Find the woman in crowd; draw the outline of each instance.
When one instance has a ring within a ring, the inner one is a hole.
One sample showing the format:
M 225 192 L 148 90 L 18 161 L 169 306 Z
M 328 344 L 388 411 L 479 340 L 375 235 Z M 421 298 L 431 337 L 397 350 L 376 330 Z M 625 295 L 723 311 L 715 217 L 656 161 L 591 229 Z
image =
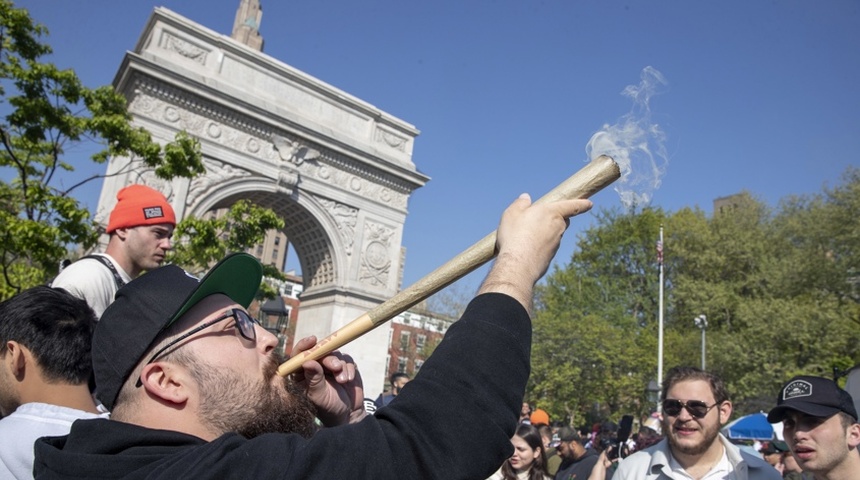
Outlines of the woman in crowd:
M 511 440 L 515 449 L 514 453 L 489 480 L 552 480 L 547 471 L 545 453 L 541 436 L 537 428 L 529 424 L 520 424 Z

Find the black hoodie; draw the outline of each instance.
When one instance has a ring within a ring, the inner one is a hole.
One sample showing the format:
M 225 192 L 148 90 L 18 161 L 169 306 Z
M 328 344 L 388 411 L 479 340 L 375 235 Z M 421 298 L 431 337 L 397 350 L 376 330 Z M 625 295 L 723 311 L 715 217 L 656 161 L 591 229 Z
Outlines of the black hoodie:
M 493 293 L 479 296 L 472 301 L 461 319 L 448 330 L 446 336 L 420 371 L 393 402 L 357 424 L 323 429 L 307 440 L 293 434 L 267 434 L 249 440 L 231 432 L 210 442 L 178 432 L 149 429 L 112 420 L 85 420 L 74 422 L 69 436 L 44 438 L 36 442 L 34 473 L 37 479 L 211 479 L 281 478 L 286 479 L 342 479 L 355 478 L 396 479 L 486 479 L 513 453 L 510 439 L 514 433 L 529 371 L 531 327 L 527 312 L 511 297 Z

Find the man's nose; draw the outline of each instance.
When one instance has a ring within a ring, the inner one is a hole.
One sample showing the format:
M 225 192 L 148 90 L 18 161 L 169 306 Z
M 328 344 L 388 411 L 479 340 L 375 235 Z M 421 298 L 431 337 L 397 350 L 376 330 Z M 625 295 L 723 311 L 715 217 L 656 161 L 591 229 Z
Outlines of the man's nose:
M 694 418 L 687 409 L 686 407 L 683 407 L 677 416 L 679 420 L 686 421 L 693 420 Z
M 279 343 L 278 337 L 258 324 L 255 324 L 257 343 L 258 348 L 262 349 L 262 352 L 267 354 L 276 348 Z

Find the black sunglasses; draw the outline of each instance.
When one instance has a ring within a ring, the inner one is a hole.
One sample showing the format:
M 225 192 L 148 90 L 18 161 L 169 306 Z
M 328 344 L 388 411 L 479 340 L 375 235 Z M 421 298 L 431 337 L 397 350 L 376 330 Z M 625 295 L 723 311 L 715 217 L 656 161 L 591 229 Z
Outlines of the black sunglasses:
M 178 337 L 156 352 L 146 363 L 148 365 L 170 348 L 192 335 L 200 331 L 224 320 L 232 318 L 235 319 L 236 326 L 241 336 L 248 340 L 252 341 L 256 341 L 256 334 L 254 324 L 258 322 L 242 309 L 234 308 L 227 313 L 217 318 L 203 324 L 193 329 Z M 135 386 L 139 388 L 142 384 L 140 377 Z
M 704 402 L 696 400 L 692 400 L 685 402 L 675 399 L 667 399 L 662 402 L 663 411 L 666 415 L 673 416 L 678 416 L 681 412 L 682 409 L 686 409 L 693 418 L 704 418 L 712 408 L 719 404 L 719 402 L 709 406 Z

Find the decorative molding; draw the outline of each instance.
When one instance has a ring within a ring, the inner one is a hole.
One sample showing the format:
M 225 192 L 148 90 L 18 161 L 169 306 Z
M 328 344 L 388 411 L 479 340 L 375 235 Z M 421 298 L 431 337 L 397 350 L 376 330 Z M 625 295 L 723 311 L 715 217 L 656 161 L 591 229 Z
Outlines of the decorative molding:
M 359 277 L 359 281 L 373 286 L 386 287 L 391 267 L 391 257 L 390 253 L 391 239 L 395 230 L 368 220 L 364 225 L 365 239 L 361 257 Z
M 408 139 L 381 128 L 377 127 L 375 131 L 375 139 L 376 141 L 396 150 L 403 152 L 405 152 Z
M 355 228 L 357 224 L 358 214 L 358 209 L 323 197 L 315 196 L 316 200 L 325 208 L 335 221 L 344 244 L 345 250 L 348 256 L 352 255 L 353 248 L 355 237 Z
M 201 65 L 205 65 L 208 52 L 209 51 L 189 41 L 180 38 L 167 31 L 163 31 L 161 46 L 166 50 L 175 52 Z
M 273 164 L 284 160 L 273 139 L 277 137 L 291 146 L 295 143 L 299 150 L 306 149 L 304 156 L 291 155 L 288 147 L 285 155 L 290 163 L 295 164 L 301 174 L 328 181 L 335 171 L 341 171 L 339 187 L 354 192 L 360 191 L 367 198 L 400 209 L 406 209 L 411 187 L 404 182 L 367 167 L 360 162 L 333 151 L 314 145 L 302 144 L 307 141 L 275 130 L 261 122 L 257 122 L 186 92 L 148 78 L 138 76 L 135 80 L 134 95 L 129 108 L 135 114 L 185 130 L 192 134 Z M 305 161 L 316 160 L 312 165 Z
M 292 195 L 298 183 L 299 177 L 298 173 L 295 170 L 288 167 L 282 167 L 278 174 L 277 189 L 282 193 L 288 196 Z
M 306 160 L 312 160 L 317 158 L 321 155 L 319 151 L 301 144 L 296 140 L 290 140 L 281 135 L 273 134 L 271 140 L 273 144 L 273 148 L 278 152 L 279 158 L 283 161 L 297 165 L 301 165 Z
M 200 196 L 205 193 L 212 187 L 232 179 L 250 176 L 251 172 L 220 161 L 204 158 L 203 162 L 207 172 L 201 176 L 195 177 L 190 183 L 189 189 L 186 200 L 186 207 L 192 207 Z

